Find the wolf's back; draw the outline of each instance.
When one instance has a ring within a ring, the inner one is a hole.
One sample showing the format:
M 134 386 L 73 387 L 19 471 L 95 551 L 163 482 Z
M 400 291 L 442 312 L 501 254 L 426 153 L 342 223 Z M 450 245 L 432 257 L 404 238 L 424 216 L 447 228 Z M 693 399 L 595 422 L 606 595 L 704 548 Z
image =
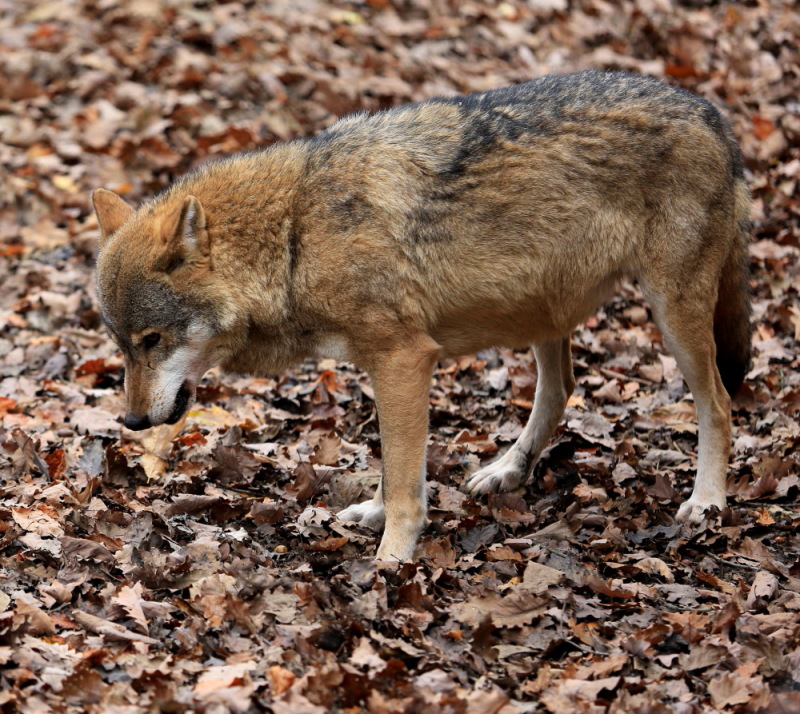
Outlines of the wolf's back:
M 702 126 L 728 147 L 731 175 L 741 176 L 742 167 L 737 145 L 725 120 L 710 102 L 659 80 L 621 72 L 585 71 L 566 75 L 549 75 L 513 86 L 458 97 L 439 97 L 372 115 L 364 114 L 348 117 L 338 122 L 317 137 L 320 148 L 355 150 L 370 144 L 384 149 L 416 152 L 424 168 L 444 177 L 457 177 L 492 152 L 522 148 L 558 146 L 566 152 L 576 138 L 586 143 L 593 138 L 630 154 L 630 159 L 657 160 L 656 152 L 668 153 L 663 134 L 677 124 Z M 598 168 L 605 159 L 600 152 L 588 157 Z

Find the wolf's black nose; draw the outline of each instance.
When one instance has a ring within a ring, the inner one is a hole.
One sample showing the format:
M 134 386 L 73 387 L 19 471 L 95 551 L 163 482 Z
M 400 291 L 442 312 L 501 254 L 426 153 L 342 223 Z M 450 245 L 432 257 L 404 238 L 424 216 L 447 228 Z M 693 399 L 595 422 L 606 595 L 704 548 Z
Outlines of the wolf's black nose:
M 151 424 L 148 416 L 146 415 L 139 417 L 128 414 L 124 417 L 123 423 L 127 428 L 135 431 L 142 430 L 149 428 Z

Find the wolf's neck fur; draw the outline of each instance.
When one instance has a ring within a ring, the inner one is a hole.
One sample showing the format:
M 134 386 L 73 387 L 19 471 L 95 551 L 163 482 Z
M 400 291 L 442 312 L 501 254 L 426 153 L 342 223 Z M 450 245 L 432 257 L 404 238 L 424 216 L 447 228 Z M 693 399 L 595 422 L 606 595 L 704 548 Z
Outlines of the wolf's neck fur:
M 249 321 L 260 326 L 274 325 L 285 319 L 288 306 L 288 291 L 293 262 L 292 245 L 297 220 L 296 197 L 305 162 L 305 152 L 300 141 L 264 151 L 240 155 L 203 167 L 202 171 L 188 175 L 176 184 L 170 192 L 180 201 L 187 195 L 196 195 L 205 211 L 211 245 L 212 256 L 225 254 L 224 259 L 214 261 L 214 271 L 219 273 L 219 283 L 232 282 L 238 286 L 236 311 L 242 318 L 246 312 Z
M 204 294 L 231 338 L 232 348 L 231 367 L 239 370 L 278 371 L 299 358 L 303 351 L 292 333 L 296 332 L 292 301 L 292 283 L 300 220 L 298 195 L 305 168 L 307 152 L 305 142 L 299 141 L 277 146 L 269 150 L 239 155 L 207 165 L 176 182 L 162 199 L 165 205 L 179 206 L 187 196 L 194 195 L 203 207 L 211 246 L 211 267 L 204 289 Z

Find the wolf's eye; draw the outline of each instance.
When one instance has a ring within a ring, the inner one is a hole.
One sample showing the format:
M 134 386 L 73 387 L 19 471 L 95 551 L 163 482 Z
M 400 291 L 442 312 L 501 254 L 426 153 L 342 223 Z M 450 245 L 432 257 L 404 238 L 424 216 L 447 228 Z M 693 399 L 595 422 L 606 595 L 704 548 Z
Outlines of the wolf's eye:
M 161 335 L 155 331 L 144 336 L 142 343 L 145 349 L 149 350 L 154 347 L 159 343 Z

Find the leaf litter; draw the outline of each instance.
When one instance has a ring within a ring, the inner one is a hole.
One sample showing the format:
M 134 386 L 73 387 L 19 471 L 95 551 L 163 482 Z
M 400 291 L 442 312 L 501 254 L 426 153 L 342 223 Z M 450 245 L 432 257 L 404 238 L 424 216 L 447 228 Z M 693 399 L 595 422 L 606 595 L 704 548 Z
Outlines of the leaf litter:
M 798 346 L 800 335 L 800 102 L 800 19 L 789 0 L 719 4 L 665 0 L 536 0 L 489 3 L 438 0 L 274 3 L 139 0 L 135 2 L 0 0 L 0 706 L 4 711 L 393 712 L 786 712 L 800 710 L 800 454 Z M 493 350 L 440 364 L 432 386 L 428 465 L 430 520 L 414 562 L 379 568 L 372 562 L 377 534 L 336 520 L 336 510 L 373 492 L 381 469 L 377 419 L 369 379 L 346 364 L 310 361 L 275 379 L 210 373 L 199 390 L 200 402 L 181 425 L 136 434 L 122 429 L 122 360 L 99 324 L 90 271 L 98 230 L 87 196 L 103 185 L 138 203 L 204 160 L 319 131 L 342 114 L 500 86 L 543 74 L 587 68 L 624 69 L 657 76 L 709 98 L 724 111 L 742 145 L 753 194 L 752 281 L 755 325 L 752 368 L 734 408 L 734 446 L 728 480 L 729 509 L 692 528 L 673 521 L 677 504 L 688 496 L 696 464 L 697 436 L 694 405 L 635 285 L 629 285 L 572 336 L 577 385 L 563 421 L 525 489 L 473 500 L 459 489 L 468 474 L 510 446 L 528 417 L 536 378 L 530 351 Z

